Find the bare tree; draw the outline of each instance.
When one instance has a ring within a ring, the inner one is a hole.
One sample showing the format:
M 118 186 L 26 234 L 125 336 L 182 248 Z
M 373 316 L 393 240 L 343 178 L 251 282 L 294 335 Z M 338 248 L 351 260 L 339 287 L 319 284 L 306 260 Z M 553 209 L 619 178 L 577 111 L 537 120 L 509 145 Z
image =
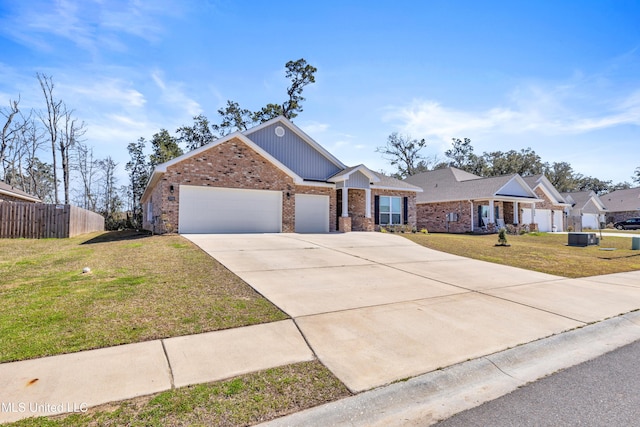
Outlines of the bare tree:
M 9 108 L 0 108 L 0 113 L 4 118 L 4 123 L 0 136 L 0 167 L 2 167 L 2 175 L 3 179 L 6 179 L 8 165 L 7 158 L 14 156 L 13 151 L 20 148 L 18 143 L 16 141 L 19 135 L 23 130 L 26 124 L 24 117 L 20 114 L 20 110 L 19 106 L 20 98 L 17 100 L 9 100 Z
M 59 204 L 58 187 L 57 164 L 57 142 L 59 134 L 59 123 L 63 114 L 63 104 L 61 100 L 56 100 L 53 94 L 54 86 L 53 77 L 38 73 L 36 75 L 42 89 L 45 98 L 46 106 L 46 112 L 40 112 L 38 116 L 46 129 L 51 144 L 53 169 L 54 189 L 54 199 L 56 204 Z
M 122 208 L 123 204 L 116 186 L 117 182 L 117 179 L 115 175 L 118 164 L 109 156 L 105 159 L 98 161 L 98 166 L 101 172 L 102 177 L 101 182 L 101 203 L 100 212 L 105 218 L 107 228 L 112 229 L 117 222 L 116 214 Z
M 72 118 L 73 110 L 67 110 L 66 105 L 63 104 L 62 125 L 58 139 L 58 149 L 60 153 L 63 176 L 64 198 L 64 203 L 69 204 L 70 200 L 69 196 L 70 188 L 70 151 L 75 144 L 79 143 L 86 132 L 85 122 L 78 122 L 78 119 Z
M 402 135 L 395 132 L 388 137 L 386 146 L 377 147 L 376 151 L 382 154 L 383 158 L 389 161 L 391 165 L 396 166 L 397 170 L 394 176 L 401 179 L 428 170 L 432 163 L 437 163 L 437 158 L 429 159 L 420 154 L 420 151 L 428 145 L 426 139 L 417 140 L 408 135 Z
M 97 196 L 94 188 L 98 173 L 97 166 L 97 162 L 93 156 L 93 148 L 86 145 L 79 141 L 73 148 L 74 155 L 72 159 L 73 164 L 71 169 L 78 173 L 81 186 L 77 191 L 76 203 L 85 209 L 96 211 L 97 202 L 96 200 Z

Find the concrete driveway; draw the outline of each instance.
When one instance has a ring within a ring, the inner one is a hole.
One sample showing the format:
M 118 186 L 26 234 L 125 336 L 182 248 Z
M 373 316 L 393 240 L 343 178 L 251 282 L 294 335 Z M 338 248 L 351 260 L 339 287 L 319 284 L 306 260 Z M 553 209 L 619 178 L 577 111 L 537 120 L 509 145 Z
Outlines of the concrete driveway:
M 354 392 L 362 391 L 485 355 L 640 308 L 640 271 L 586 279 L 570 279 L 463 258 L 427 249 L 397 235 L 354 232 L 339 234 L 185 235 L 192 241 L 219 261 L 292 317 L 316 356 Z

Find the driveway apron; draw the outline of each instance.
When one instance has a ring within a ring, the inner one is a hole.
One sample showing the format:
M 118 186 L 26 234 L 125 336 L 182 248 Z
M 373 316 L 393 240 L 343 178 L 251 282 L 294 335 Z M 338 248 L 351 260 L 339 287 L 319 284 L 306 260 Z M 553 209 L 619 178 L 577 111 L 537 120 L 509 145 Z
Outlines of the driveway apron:
M 586 279 L 571 279 L 468 259 L 428 249 L 396 235 L 354 232 L 350 233 L 307 234 L 185 235 L 293 318 L 295 323 L 317 357 L 353 392 L 363 391 L 555 334 L 640 307 L 639 276 L 632 273 Z

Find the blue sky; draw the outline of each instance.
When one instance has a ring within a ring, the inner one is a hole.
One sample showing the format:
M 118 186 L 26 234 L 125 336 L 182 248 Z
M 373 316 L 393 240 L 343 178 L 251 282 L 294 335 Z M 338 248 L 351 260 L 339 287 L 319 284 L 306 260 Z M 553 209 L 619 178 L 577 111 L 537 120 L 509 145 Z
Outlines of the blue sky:
M 394 131 L 429 140 L 424 156 L 443 156 L 453 137 L 470 138 L 477 154 L 487 151 L 533 148 L 546 162 L 567 161 L 576 172 L 616 182 L 629 181 L 640 160 L 640 33 L 638 1 L 392 1 L 213 1 L 113 0 L 0 1 L 0 105 L 21 96 L 23 108 L 44 107 L 35 72 L 53 75 L 57 94 L 88 124 L 87 140 L 99 158 L 110 155 L 120 164 L 121 184 L 125 184 L 126 144 L 166 128 L 171 132 L 201 113 L 217 122 L 217 111 L 229 98 L 254 111 L 267 103 L 285 101 L 284 63 L 301 57 L 318 68 L 316 83 L 305 88 L 304 110 L 294 122 L 348 165 L 363 163 L 373 169 L 394 170 L 375 150 Z

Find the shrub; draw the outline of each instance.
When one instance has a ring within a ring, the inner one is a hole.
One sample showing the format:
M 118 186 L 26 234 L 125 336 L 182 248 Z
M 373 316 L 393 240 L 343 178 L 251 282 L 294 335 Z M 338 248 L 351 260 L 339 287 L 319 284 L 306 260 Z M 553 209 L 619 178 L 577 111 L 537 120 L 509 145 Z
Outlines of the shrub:
M 419 231 L 424 234 L 428 234 L 428 230 L 425 228 L 423 228 Z
M 501 228 L 500 229 L 498 235 L 498 243 L 501 245 L 507 245 L 507 229 L 503 227 Z

